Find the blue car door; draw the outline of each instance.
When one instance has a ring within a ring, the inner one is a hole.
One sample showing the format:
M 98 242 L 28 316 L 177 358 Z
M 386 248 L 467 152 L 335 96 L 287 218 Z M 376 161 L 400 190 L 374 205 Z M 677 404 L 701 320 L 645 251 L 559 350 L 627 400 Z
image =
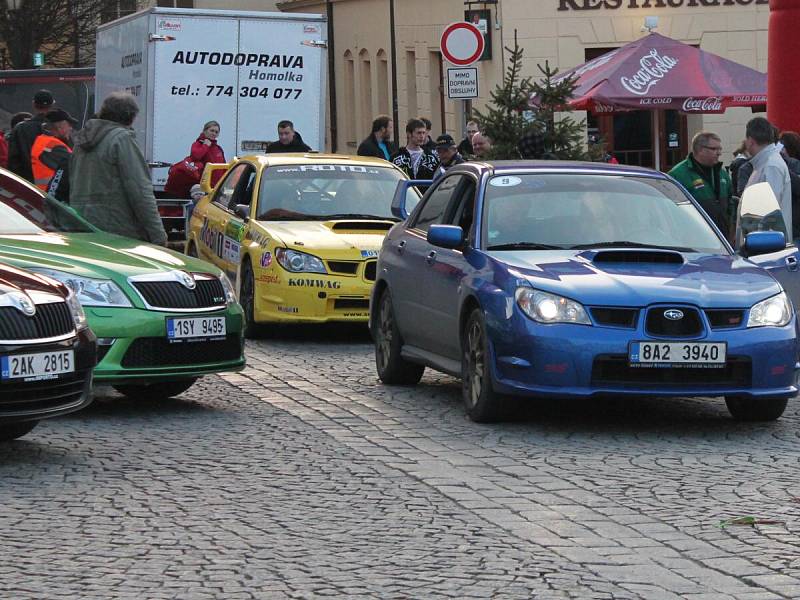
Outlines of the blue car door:
M 389 255 L 381 259 L 389 271 L 390 289 L 400 331 L 406 344 L 430 350 L 431 328 L 436 328 L 435 317 L 429 309 L 432 284 L 438 273 L 428 268 L 429 254 L 436 249 L 427 242 L 427 232 L 432 224 L 440 224 L 444 222 L 448 207 L 458 186 L 461 176 L 451 176 L 443 179 L 424 196 L 419 212 L 415 213 L 400 235 L 389 240 L 383 251 Z
M 424 276 L 427 292 L 424 297 L 424 314 L 430 315 L 431 326 L 426 330 L 426 346 L 435 353 L 454 360 L 460 360 L 459 319 L 460 293 L 462 282 L 471 267 L 463 254 L 470 251 L 468 242 L 464 247 L 456 249 L 443 248 L 431 246 L 426 255 L 424 268 L 428 273 Z M 445 215 L 444 224 L 461 226 L 468 241 L 473 220 L 477 179 L 467 174 L 457 176 L 459 181 Z
M 767 270 L 780 282 L 793 304 L 796 310 L 800 310 L 800 252 L 795 245 L 790 245 L 778 252 L 750 257 L 749 260 Z

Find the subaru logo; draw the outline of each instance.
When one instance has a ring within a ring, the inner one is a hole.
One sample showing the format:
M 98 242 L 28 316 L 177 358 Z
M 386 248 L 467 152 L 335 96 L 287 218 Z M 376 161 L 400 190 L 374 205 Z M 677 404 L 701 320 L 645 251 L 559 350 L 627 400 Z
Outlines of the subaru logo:
M 26 316 L 31 317 L 35 315 L 36 311 L 36 307 L 32 300 L 25 294 L 21 292 L 9 292 L 8 296 L 11 301 L 11 305 L 21 312 L 23 312 Z
M 190 290 L 194 290 L 196 287 L 196 283 L 193 277 L 189 274 L 183 271 L 178 271 L 177 273 L 179 281 L 183 286 Z
M 681 320 L 684 316 L 684 314 L 681 310 L 675 309 L 664 310 L 664 317 L 669 320 L 676 321 Z

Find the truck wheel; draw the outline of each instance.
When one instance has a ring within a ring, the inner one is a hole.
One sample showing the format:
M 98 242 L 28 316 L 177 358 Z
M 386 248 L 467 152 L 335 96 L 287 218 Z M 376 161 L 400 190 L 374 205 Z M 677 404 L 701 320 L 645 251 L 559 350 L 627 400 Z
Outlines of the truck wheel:
M 479 423 L 495 422 L 499 419 L 503 405 L 503 397 L 494 391 L 492 384 L 490 367 L 489 363 L 490 357 L 488 336 L 482 312 L 479 308 L 475 308 L 469 316 L 462 338 L 462 396 L 466 412 L 470 419 Z
M 777 419 L 783 415 L 789 399 L 783 398 L 759 398 L 743 396 L 726 396 L 725 401 L 728 409 L 733 418 L 740 421 L 772 421 Z
M 425 366 L 404 360 L 401 355 L 402 341 L 394 316 L 390 292 L 386 288 L 381 295 L 378 305 L 378 313 L 375 319 L 375 356 L 377 372 L 382 382 L 391 385 L 412 385 L 419 382 L 424 372 Z
M 128 384 L 112 386 L 115 390 L 129 398 L 135 400 L 149 400 L 162 401 L 177 396 L 186 391 L 196 382 L 198 378 L 194 378 L 184 379 L 173 381 L 150 384 Z
M 0 442 L 5 442 L 17 439 L 25 435 L 34 429 L 38 423 L 37 419 L 36 420 L 28 421 L 0 425 Z

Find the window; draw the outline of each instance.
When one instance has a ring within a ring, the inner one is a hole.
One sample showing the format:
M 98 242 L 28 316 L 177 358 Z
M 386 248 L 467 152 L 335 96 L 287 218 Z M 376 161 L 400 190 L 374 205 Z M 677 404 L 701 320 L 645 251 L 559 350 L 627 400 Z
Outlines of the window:
M 194 4 L 193 0 L 157 0 L 157 7 L 180 8 L 194 8 Z
M 249 205 L 249 201 L 239 202 L 239 200 L 243 195 L 241 189 L 237 194 L 237 188 L 243 188 L 238 184 L 242 181 L 248 182 L 250 173 L 254 173 L 253 167 L 246 163 L 241 163 L 232 169 L 216 193 L 213 202 L 221 208 L 226 210 L 230 210 L 238 203 L 245 203 Z
M 427 232 L 432 224 L 439 224 L 444 222 L 447 207 L 457 191 L 464 175 L 454 175 L 445 178 L 430 194 L 425 201 L 424 205 L 417 216 L 413 228 Z
M 100 15 L 101 22 L 106 23 L 136 12 L 138 8 L 136 0 L 112 0 L 103 4 L 103 5 Z
M 458 204 L 452 211 L 452 216 L 449 220 L 449 224 L 460 226 L 464 232 L 466 238 L 468 237 L 471 229 L 474 218 L 474 209 L 476 185 L 476 181 L 470 177 L 464 176 L 457 194 L 459 198 Z

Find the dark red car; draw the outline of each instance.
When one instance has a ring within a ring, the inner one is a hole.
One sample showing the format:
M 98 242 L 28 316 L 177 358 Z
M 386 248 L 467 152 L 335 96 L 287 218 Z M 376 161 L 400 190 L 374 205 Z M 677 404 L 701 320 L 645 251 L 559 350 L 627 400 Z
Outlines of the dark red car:
M 13 440 L 31 431 L 41 419 L 60 415 L 81 409 L 91 402 L 92 371 L 96 363 L 96 337 L 89 328 L 81 306 L 75 297 L 66 286 L 54 280 L 5 265 L 0 265 L 0 441 Z

